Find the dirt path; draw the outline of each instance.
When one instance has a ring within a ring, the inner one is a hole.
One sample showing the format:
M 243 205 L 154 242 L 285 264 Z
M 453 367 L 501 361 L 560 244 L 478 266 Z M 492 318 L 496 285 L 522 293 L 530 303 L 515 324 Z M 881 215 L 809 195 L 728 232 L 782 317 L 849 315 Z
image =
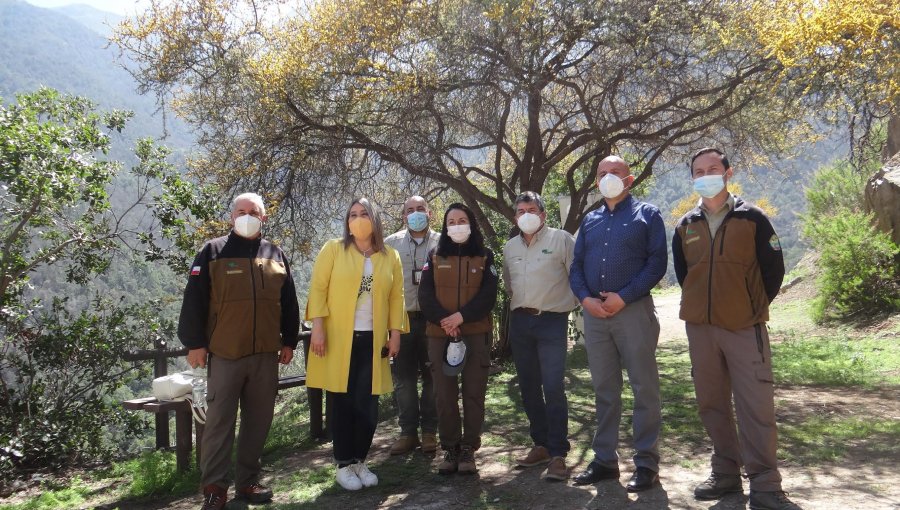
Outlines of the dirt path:
M 378 487 L 351 493 L 325 481 L 324 491 L 311 503 L 299 504 L 289 488 L 279 490 L 270 508 L 285 509 L 504 509 L 571 509 L 616 510 L 702 509 L 731 510 L 747 508 L 747 484 L 744 494 L 729 496 L 719 501 L 699 502 L 692 497 L 692 488 L 707 476 L 709 452 L 706 447 L 695 447 L 662 437 L 661 484 L 651 490 L 637 494 L 626 493 L 624 486 L 631 472 L 627 443 L 620 448 L 622 477 L 617 481 L 604 481 L 594 486 L 576 487 L 570 483 L 552 483 L 540 479 L 541 468 L 515 469 L 513 459 L 525 453 L 525 446 L 515 448 L 487 446 L 478 451 L 479 473 L 474 476 L 440 476 L 435 473 L 440 457 L 427 457 L 418 451 L 408 456 L 390 457 L 387 450 L 397 431 L 395 423 L 390 420 L 379 425 L 372 451 L 371 466 L 381 479 Z M 900 510 L 900 456 L 896 445 L 880 445 L 874 442 L 846 445 L 847 451 L 835 461 L 780 465 L 785 488 L 805 510 Z M 831 389 L 778 387 L 776 391 L 778 421 L 815 415 L 832 415 L 900 420 L 900 388 L 867 392 L 845 388 Z M 284 486 L 284 481 L 301 473 L 331 466 L 331 444 L 324 444 L 310 450 L 294 452 L 267 465 L 266 481 Z M 669 294 L 655 299 L 662 330 L 660 343 L 686 342 L 683 324 L 678 318 L 679 294 Z M 199 495 L 185 498 L 135 502 L 108 502 L 99 508 L 174 509 L 197 509 L 201 503 Z M 582 429 L 572 432 L 573 451 L 567 460 L 574 474 L 579 472 L 588 464 L 590 430 Z M 241 502 L 230 502 L 228 509 L 248 508 Z

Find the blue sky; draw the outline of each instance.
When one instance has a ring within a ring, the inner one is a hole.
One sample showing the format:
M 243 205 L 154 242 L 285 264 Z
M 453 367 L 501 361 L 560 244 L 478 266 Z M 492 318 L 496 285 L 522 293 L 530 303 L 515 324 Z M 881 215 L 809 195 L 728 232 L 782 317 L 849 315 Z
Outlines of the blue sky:
M 49 8 L 75 4 L 82 4 L 89 5 L 97 9 L 121 15 L 130 15 L 140 11 L 149 6 L 149 0 L 25 0 L 30 4 L 41 7 Z

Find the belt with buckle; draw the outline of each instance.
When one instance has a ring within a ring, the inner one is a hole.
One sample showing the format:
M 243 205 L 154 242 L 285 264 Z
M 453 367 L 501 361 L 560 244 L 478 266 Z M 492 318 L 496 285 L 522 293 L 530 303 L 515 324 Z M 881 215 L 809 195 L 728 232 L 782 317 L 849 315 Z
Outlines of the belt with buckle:
M 516 311 L 520 311 L 527 314 L 537 316 L 537 315 L 541 315 L 542 311 L 538 309 L 534 308 L 524 307 L 520 307 L 513 310 Z

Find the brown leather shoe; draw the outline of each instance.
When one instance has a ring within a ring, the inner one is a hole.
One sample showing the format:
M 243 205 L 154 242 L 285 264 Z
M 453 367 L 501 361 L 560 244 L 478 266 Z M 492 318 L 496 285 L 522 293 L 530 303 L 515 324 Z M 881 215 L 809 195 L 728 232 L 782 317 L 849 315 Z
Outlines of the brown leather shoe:
M 551 461 L 551 457 L 546 447 L 542 446 L 534 446 L 525 457 L 516 460 L 517 466 L 525 468 L 540 465 Z
M 566 481 L 569 475 L 565 461 L 565 457 L 557 456 L 552 458 L 543 476 L 545 480 L 554 481 Z
M 272 490 L 258 483 L 253 483 L 248 486 L 236 489 L 236 499 L 246 500 L 251 503 L 262 503 L 270 501 L 273 496 Z
M 393 444 L 390 449 L 390 455 L 400 455 L 408 453 L 414 450 L 419 444 L 419 440 L 417 436 L 413 435 L 401 435 Z
M 432 453 L 436 452 L 438 444 L 436 434 L 432 433 L 422 433 L 421 448 L 423 453 Z
M 201 510 L 223 510 L 227 502 L 227 489 L 214 484 L 204 486 L 203 490 L 204 498 Z

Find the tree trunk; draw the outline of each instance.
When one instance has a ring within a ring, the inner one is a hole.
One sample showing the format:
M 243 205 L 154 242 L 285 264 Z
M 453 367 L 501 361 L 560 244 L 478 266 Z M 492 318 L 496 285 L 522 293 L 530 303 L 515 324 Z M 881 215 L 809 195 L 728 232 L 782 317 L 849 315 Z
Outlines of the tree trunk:
M 886 161 L 896 154 L 900 153 L 900 113 L 890 116 L 887 126 L 887 139 L 882 156 L 882 161 Z M 900 111 L 900 100 L 898 100 L 897 107 L 897 111 Z

